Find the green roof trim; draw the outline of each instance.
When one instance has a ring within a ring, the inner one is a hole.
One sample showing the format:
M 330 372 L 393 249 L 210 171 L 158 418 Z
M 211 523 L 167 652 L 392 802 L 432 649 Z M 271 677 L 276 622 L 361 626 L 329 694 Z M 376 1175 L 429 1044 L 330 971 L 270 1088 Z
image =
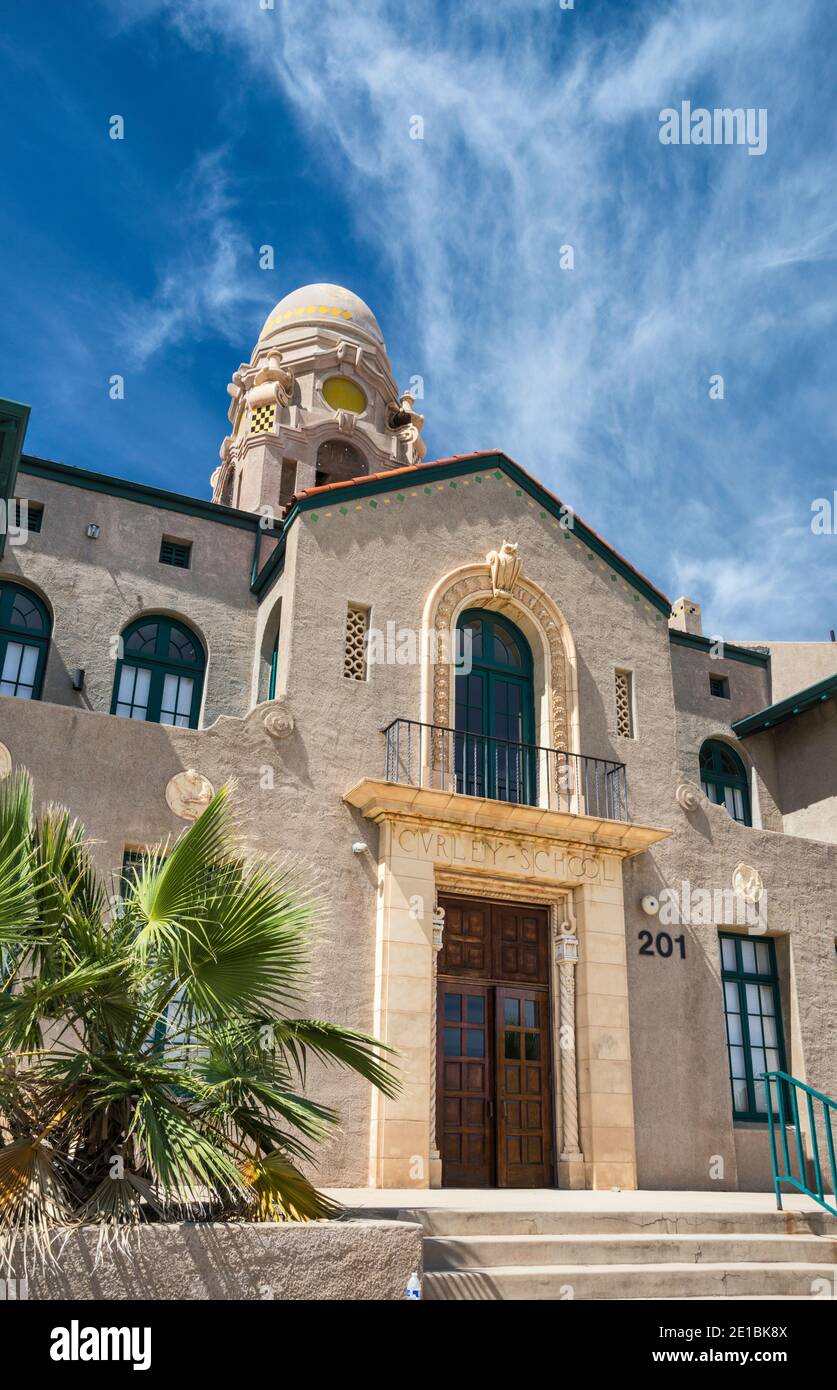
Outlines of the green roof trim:
M 573 517 L 572 534 L 613 569 L 667 619 L 671 610 L 670 601 L 580 520 L 578 516 L 504 454 L 474 455 L 420 465 L 408 482 L 402 469 L 373 475 L 368 479 L 334 488 L 331 496 L 321 491 L 297 497 L 285 520 L 283 537 L 252 586 L 253 592 L 261 599 L 281 570 L 284 554 L 284 539 L 290 527 L 299 516 L 315 511 L 320 515 L 328 508 L 338 509 L 343 503 L 392 492 L 400 496 L 416 488 L 429 495 L 435 490 L 427 484 L 460 478 L 474 472 L 484 475 L 485 481 L 508 479 L 518 489 L 534 500 L 543 512 L 563 523 L 563 529 L 567 529 L 567 512 Z M 483 476 L 474 480 L 482 483 Z
M 219 524 L 231 526 L 258 533 L 262 517 L 258 514 L 244 511 L 139 483 L 121 479 L 60 463 L 24 455 L 20 461 L 20 471 L 61 484 L 77 487 L 87 491 L 103 493 L 139 504 L 176 512 Z
M 730 659 L 767 668 L 770 662 L 770 651 L 763 652 L 725 642 L 721 639 L 723 647 L 723 659 Z M 670 640 L 673 644 L 688 647 L 708 654 L 718 642 L 707 637 L 670 629 L 669 634 Z
M 801 691 L 734 722 L 731 726 L 733 730 L 740 739 L 771 729 L 784 722 L 819 705 L 837 697 L 837 672 Z
M 23 444 L 28 424 L 30 409 L 28 405 L 0 398 L 0 499 L 5 505 L 15 494 L 15 488 Z M 0 558 L 4 553 L 7 529 L 5 525 L 0 530 Z

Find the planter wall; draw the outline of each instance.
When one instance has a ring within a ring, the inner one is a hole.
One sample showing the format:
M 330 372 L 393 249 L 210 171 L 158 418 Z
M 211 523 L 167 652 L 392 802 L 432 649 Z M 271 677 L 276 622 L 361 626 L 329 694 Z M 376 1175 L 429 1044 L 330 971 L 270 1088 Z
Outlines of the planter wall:
M 70 1235 L 59 1257 L 59 1267 L 29 1271 L 28 1299 L 45 1300 L 402 1300 L 411 1272 L 421 1272 L 421 1227 L 407 1222 L 362 1220 L 293 1224 L 236 1223 L 148 1225 L 132 1238 L 130 1250 L 107 1250 L 96 1263 L 98 1229 L 84 1226 Z

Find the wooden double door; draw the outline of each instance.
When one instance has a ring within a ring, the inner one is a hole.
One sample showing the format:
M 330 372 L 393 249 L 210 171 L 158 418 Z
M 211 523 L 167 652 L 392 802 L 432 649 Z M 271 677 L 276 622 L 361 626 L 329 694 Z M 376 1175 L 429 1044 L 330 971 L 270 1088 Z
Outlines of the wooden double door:
M 548 913 L 541 908 L 455 897 L 439 899 L 445 910 L 444 946 L 439 958 L 437 1020 L 437 1140 L 441 1156 L 443 1187 L 548 1187 L 553 1181 L 548 930 Z

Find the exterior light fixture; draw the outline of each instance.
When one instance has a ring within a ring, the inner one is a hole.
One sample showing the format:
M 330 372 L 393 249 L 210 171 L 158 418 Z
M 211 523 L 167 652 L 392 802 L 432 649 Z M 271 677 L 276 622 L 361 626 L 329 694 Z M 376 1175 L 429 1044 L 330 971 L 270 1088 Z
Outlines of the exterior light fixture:
M 100 526 L 96 523 L 90 522 L 86 528 L 86 535 L 92 539 L 97 539 L 100 534 Z
M 653 916 L 657 915 L 660 909 L 660 904 L 658 899 L 653 895 L 644 895 L 641 901 L 641 905 L 643 912 L 647 915 Z
M 363 853 L 368 850 L 368 845 L 362 841 L 355 841 L 351 846 L 353 854 L 358 855 Z
M 81 668 L 77 668 L 72 675 L 72 689 L 75 691 L 81 691 L 84 689 L 85 679 L 85 670 Z

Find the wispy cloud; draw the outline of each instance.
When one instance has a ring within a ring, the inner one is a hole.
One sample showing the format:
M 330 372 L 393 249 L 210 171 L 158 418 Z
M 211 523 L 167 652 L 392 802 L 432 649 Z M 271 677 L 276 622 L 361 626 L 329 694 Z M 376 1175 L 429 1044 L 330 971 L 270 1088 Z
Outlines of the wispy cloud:
M 822 408 L 824 426 L 834 422 L 820 384 L 822 335 L 834 326 L 834 300 L 813 294 L 805 270 L 835 255 L 835 187 L 825 170 L 832 113 L 802 109 L 816 13 L 812 0 L 765 0 L 756 8 L 747 0 L 678 0 L 604 24 L 590 9 L 513 3 L 408 6 L 377 0 L 353 8 L 341 0 L 278 0 L 275 12 L 243 0 L 145 0 L 134 13 L 163 15 L 193 45 L 222 44 L 239 79 L 272 86 L 304 130 L 318 161 L 350 190 L 358 234 L 375 248 L 406 307 L 402 323 L 384 325 L 403 374 L 424 376 L 429 433 L 441 452 L 500 445 L 540 475 L 662 583 L 693 585 L 717 628 L 743 622 L 742 602 L 765 630 L 782 631 L 819 592 L 833 557 L 802 543 L 811 492 L 793 450 L 795 411 Z M 203 261 L 168 268 L 137 340 L 146 353 L 177 338 L 194 315 L 228 335 L 228 315 L 242 291 L 240 248 L 230 206 L 197 215 L 208 234 Z M 749 159 L 741 148 L 669 149 L 658 141 L 658 110 L 683 100 L 770 109 L 770 144 L 765 159 Z M 793 526 L 782 550 L 768 551 L 751 509 L 766 479 Z M 690 523 L 692 494 L 700 498 L 711 521 L 697 536 Z M 709 400 L 709 376 L 724 375 L 725 400 Z M 773 568 L 782 558 L 795 583 L 777 583 Z M 573 247 L 575 269 L 560 269 L 561 246 Z M 424 121 L 424 139 L 410 139 L 410 121 L 417 114 Z

